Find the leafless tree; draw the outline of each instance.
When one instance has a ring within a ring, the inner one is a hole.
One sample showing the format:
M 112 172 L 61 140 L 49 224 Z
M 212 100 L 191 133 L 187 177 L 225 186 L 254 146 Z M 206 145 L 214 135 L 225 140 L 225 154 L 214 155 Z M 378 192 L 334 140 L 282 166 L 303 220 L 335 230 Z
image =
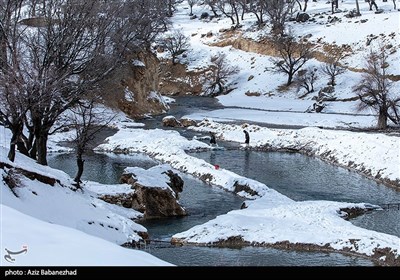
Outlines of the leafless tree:
M 292 14 L 291 13 L 293 8 L 294 2 L 285 0 L 268 0 L 270 1 L 266 1 L 266 13 L 268 14 L 270 21 L 272 25 L 272 33 L 276 35 L 283 35 L 284 33 L 285 25 L 289 18 Z
M 15 1 L 8 1 L 2 0 L 0 7 L 0 124 L 11 130 L 12 134 L 8 156 L 9 160 L 14 161 L 15 158 L 16 146 L 18 146 L 19 150 L 28 156 L 28 152 L 23 143 L 26 138 L 23 134 L 25 115 L 29 108 L 29 105 L 27 101 L 29 94 L 25 86 L 25 80 L 28 75 L 21 75 L 21 70 L 28 70 L 29 66 L 24 64 L 20 64 L 20 56 L 23 56 L 25 50 L 18 45 L 17 39 L 20 35 L 17 22 L 21 19 L 21 11 L 23 4 L 23 0 Z
M 314 68 L 310 67 L 308 68 L 303 70 L 299 70 L 297 74 L 297 79 L 296 79 L 300 87 L 304 88 L 306 91 L 306 93 L 300 97 L 304 97 L 310 93 L 314 92 L 314 84 L 318 79 L 317 70 L 318 72 L 317 68 Z
M 80 187 L 81 180 L 84 170 L 84 161 L 83 156 L 87 151 L 88 145 L 92 143 L 96 136 L 101 130 L 105 129 L 110 122 L 115 118 L 115 114 L 110 114 L 110 112 L 96 105 L 96 101 L 99 97 L 94 97 L 78 102 L 77 105 L 70 109 L 72 113 L 71 118 L 70 116 L 71 127 L 75 129 L 75 136 L 73 140 L 76 150 L 76 157 L 78 170 L 74 179 L 75 183 L 75 186 Z
M 321 70 L 325 75 L 329 77 L 329 80 L 328 85 L 335 86 L 336 84 L 336 77 L 339 75 L 343 74 L 346 70 L 346 69 L 340 66 L 340 61 L 343 57 L 343 56 L 339 54 L 328 58 L 327 62 L 322 66 L 321 65 Z
M 241 13 L 241 17 L 240 17 L 243 22 L 244 18 L 245 13 L 249 11 L 249 4 L 250 0 L 237 0 L 237 2 L 240 8 Z
M 172 57 L 172 64 L 176 65 L 176 61 L 177 57 L 187 51 L 190 45 L 189 40 L 189 38 L 183 34 L 180 30 L 174 30 L 171 35 L 161 40 L 161 45 L 163 45 L 170 54 Z
M 257 24 L 260 28 L 261 27 L 263 26 L 265 22 L 264 20 L 264 16 L 266 12 L 266 8 L 267 2 L 264 0 L 251 0 L 247 1 L 249 2 L 247 7 L 248 11 L 249 12 L 255 15 L 257 19 Z
M 187 2 L 190 8 L 190 14 L 188 15 L 192 16 L 193 14 L 193 6 L 197 4 L 199 1 L 200 0 L 187 0 Z
M 238 73 L 240 68 L 233 66 L 229 65 L 225 55 L 220 53 L 211 57 L 212 66 L 211 69 L 211 74 L 206 78 L 208 79 L 206 93 L 207 91 L 208 95 L 215 96 L 222 94 L 225 92 L 229 91 L 229 86 L 227 83 L 230 77 Z
M 11 16 L 1 17 L 1 45 L 6 47 L 1 48 L 2 68 L 0 79 L 13 85 L 4 84 L 0 93 L 6 101 L 11 89 L 20 97 L 24 96 L 27 110 L 23 120 L 30 134 L 28 140 L 33 143 L 30 153 L 41 164 L 47 165 L 47 143 L 48 135 L 58 130 L 54 125 L 61 114 L 74 105 L 88 92 L 98 89 L 98 83 L 111 73 L 125 58 L 129 53 L 148 46 L 150 42 L 162 29 L 166 21 L 152 18 L 154 12 L 161 15 L 160 8 L 161 0 L 111 1 L 89 0 L 85 1 L 65 0 L 25 0 L 24 3 L 29 3 L 37 17 L 32 21 L 23 21 L 19 25 L 23 5 L 13 5 L 23 1 L 3 0 L 2 8 L 11 6 L 16 8 L 12 10 Z M 9 101 L 7 106 L 17 111 L 13 102 Z
M 170 23 L 170 21 L 166 14 L 165 0 L 137 0 L 133 1 L 126 1 L 122 7 L 123 9 L 119 11 L 122 15 L 119 26 L 118 32 L 122 31 L 127 32 L 129 36 L 133 37 L 134 45 L 139 47 L 146 48 L 152 43 L 153 43 L 157 35 L 168 30 Z
M 274 42 L 275 48 L 279 53 L 279 57 L 273 58 L 270 60 L 273 62 L 275 71 L 287 74 L 288 77 L 286 85 L 289 86 L 292 82 L 294 76 L 299 69 L 310 59 L 311 59 L 313 50 L 309 43 L 301 42 L 296 42 L 295 38 L 291 35 L 286 36 L 281 36 Z
M 209 6 L 215 17 L 218 17 L 219 16 L 217 12 L 217 8 L 216 5 L 219 0 L 205 0 L 204 3 Z
M 240 5 L 239 5 L 237 0 L 220 0 L 216 2 L 217 9 L 218 8 L 221 12 L 221 13 L 228 17 L 231 21 L 233 26 L 234 25 L 239 26 L 240 22 L 240 18 L 239 13 Z
M 172 17 L 175 10 L 176 0 L 166 0 L 167 6 L 167 15 L 168 17 Z
M 377 129 L 386 129 L 387 127 L 388 119 L 392 120 L 395 124 L 399 124 L 400 122 L 398 111 L 400 103 L 400 96 L 395 96 L 391 90 L 392 83 L 388 75 L 387 70 L 389 66 L 387 54 L 385 48 L 382 48 L 378 51 L 371 51 L 366 60 L 366 71 L 362 76 L 361 81 L 353 89 L 358 95 L 360 99 L 359 107 L 360 111 L 369 108 L 375 110 L 378 114 L 378 120 Z

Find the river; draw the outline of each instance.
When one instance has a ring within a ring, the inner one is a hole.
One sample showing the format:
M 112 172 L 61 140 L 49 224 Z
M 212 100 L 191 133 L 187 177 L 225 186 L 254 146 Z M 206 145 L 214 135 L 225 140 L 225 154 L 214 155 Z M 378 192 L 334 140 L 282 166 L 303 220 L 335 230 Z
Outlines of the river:
M 180 173 L 185 182 L 184 189 L 180 196 L 180 202 L 186 208 L 189 215 L 185 217 L 150 220 L 141 223 L 147 228 L 151 238 L 168 242 L 150 244 L 145 250 L 162 259 L 177 265 L 202 266 L 372 266 L 373 262 L 360 257 L 343 255 L 338 253 L 285 251 L 276 249 L 247 247 L 241 248 L 218 248 L 187 246 L 177 247 L 168 244 L 170 237 L 174 234 L 188 229 L 234 209 L 239 209 L 244 199 L 217 187 L 212 187 L 189 175 Z M 205 160 L 241 175 L 264 183 L 270 187 L 295 200 L 327 200 L 370 203 L 377 204 L 400 201 L 400 193 L 355 173 L 342 168 L 330 165 L 320 160 L 299 154 L 289 153 L 270 153 L 235 149 L 235 143 L 219 142 L 219 145 L 230 147 L 226 150 L 216 150 L 198 153 L 191 153 L 191 155 Z M 145 155 L 124 155 L 91 153 L 86 158 L 86 164 L 83 180 L 91 180 L 109 184 L 117 183 L 124 168 L 128 166 L 136 166 L 148 168 L 158 163 Z M 400 236 L 400 225 L 399 212 L 394 210 L 387 211 L 375 211 L 352 220 L 358 226 Z M 194 111 L 215 109 L 221 106 L 213 99 L 184 97 L 178 99 L 177 104 L 172 104 L 169 114 L 179 117 Z M 74 154 L 52 154 L 48 159 L 50 166 L 61 169 L 73 176 L 76 171 Z M 147 128 L 160 127 L 162 115 L 156 118 L 145 120 Z M 191 138 L 197 133 L 183 129 L 179 129 L 182 135 Z

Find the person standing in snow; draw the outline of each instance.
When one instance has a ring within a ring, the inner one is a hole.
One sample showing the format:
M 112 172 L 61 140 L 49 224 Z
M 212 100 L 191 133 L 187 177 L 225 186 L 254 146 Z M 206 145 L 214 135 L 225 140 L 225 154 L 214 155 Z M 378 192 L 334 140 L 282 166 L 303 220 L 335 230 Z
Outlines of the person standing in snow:
M 212 132 L 210 132 L 210 138 L 211 136 L 210 140 L 210 144 L 213 146 L 216 145 L 216 141 L 215 134 Z
M 250 139 L 249 134 L 246 130 L 243 130 L 243 131 L 245 135 L 245 144 L 249 144 Z

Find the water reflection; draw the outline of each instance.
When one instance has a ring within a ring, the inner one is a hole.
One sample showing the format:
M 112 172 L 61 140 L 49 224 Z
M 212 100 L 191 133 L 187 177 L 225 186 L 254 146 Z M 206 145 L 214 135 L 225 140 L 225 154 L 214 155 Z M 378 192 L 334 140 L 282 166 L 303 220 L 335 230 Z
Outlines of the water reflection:
M 190 154 L 196 157 L 201 158 L 207 161 L 212 157 L 212 164 L 218 163 L 221 167 L 241 175 L 261 182 L 296 201 L 315 200 L 327 200 L 359 203 L 364 202 L 378 205 L 387 203 L 400 202 L 400 192 L 385 186 L 349 170 L 328 164 L 320 160 L 299 154 L 271 152 L 263 152 L 244 150 L 216 150 Z M 393 210 L 375 211 L 367 215 L 360 216 L 352 221 L 355 225 L 369 229 L 394 235 L 400 236 L 400 211 L 392 209 Z
M 265 266 L 269 267 L 276 266 L 364 266 L 373 266 L 374 264 L 369 260 L 351 256 L 345 256 L 341 254 L 335 253 L 305 252 L 289 251 L 268 248 L 244 247 L 239 249 L 229 248 L 190 247 L 186 246 L 180 247 L 164 247 L 151 249 L 151 245 L 146 251 L 162 259 L 170 262 L 179 266 Z
M 125 168 L 131 166 L 138 166 L 147 169 L 158 164 L 158 162 L 143 154 L 133 154 L 129 155 L 109 153 L 102 153 L 104 154 L 90 152 L 84 155 L 85 165 L 82 180 L 89 180 L 99 182 L 105 184 L 117 184 Z M 48 154 L 48 162 L 49 166 L 62 170 L 72 177 L 74 177 L 77 171 L 76 158 L 74 154 Z
M 385 186 L 349 170 L 328 164 L 318 159 L 308 157 L 300 154 L 275 152 L 263 152 L 247 150 L 212 150 L 214 151 L 197 152 L 191 153 L 191 155 L 208 161 L 212 164 L 219 164 L 221 168 L 227 169 L 238 174 L 261 182 L 283 194 L 297 201 L 310 200 L 328 200 L 350 202 L 366 202 L 376 204 L 381 204 L 400 201 L 400 192 Z
M 149 245 L 146 250 L 152 254 L 164 260 L 177 265 L 204 266 L 373 266 L 371 261 L 358 257 L 347 256 L 336 253 L 302 252 L 280 250 L 271 248 L 261 248 L 247 247 L 239 249 L 223 248 L 212 248 L 185 246 L 181 247 L 159 246 Z M 213 188 L 187 174 L 181 174 L 185 184 L 179 200 L 189 213 L 188 217 L 160 219 L 146 221 L 142 224 L 147 228 L 151 238 L 168 241 L 173 234 L 184 231 L 196 225 L 204 223 L 213 218 L 234 209 L 239 209 L 243 199 L 233 194 L 218 188 Z M 126 166 L 140 166 L 144 168 L 148 168 L 158 163 L 144 155 L 91 154 L 87 161 L 92 167 L 86 169 L 85 179 L 113 184 L 118 182 L 121 173 Z M 250 174 L 254 171 L 255 166 L 253 161 L 258 157 L 251 151 L 239 151 L 243 156 L 242 160 L 231 152 L 230 164 L 236 168 L 241 168 Z M 70 174 L 75 174 L 75 157 L 72 153 L 62 155 L 53 155 L 49 157 L 49 166 L 58 167 Z M 226 169 L 227 163 L 221 159 L 221 151 L 216 151 L 212 154 L 208 154 L 206 160 L 213 158 L 215 164 L 222 164 Z M 101 169 L 104 174 L 97 171 L 100 165 L 107 165 Z M 286 173 L 282 172 L 277 178 L 282 179 Z M 277 155 L 274 160 L 278 162 L 282 159 Z M 287 160 L 293 160 L 289 157 L 282 166 L 287 165 Z

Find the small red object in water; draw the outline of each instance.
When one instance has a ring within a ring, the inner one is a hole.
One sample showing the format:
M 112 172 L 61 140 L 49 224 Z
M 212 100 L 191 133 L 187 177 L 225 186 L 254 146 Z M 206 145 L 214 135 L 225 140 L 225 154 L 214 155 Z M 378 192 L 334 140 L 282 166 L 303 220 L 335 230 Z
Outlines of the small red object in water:
M 215 169 L 219 170 L 217 169 L 219 169 L 219 165 L 214 165 Z

